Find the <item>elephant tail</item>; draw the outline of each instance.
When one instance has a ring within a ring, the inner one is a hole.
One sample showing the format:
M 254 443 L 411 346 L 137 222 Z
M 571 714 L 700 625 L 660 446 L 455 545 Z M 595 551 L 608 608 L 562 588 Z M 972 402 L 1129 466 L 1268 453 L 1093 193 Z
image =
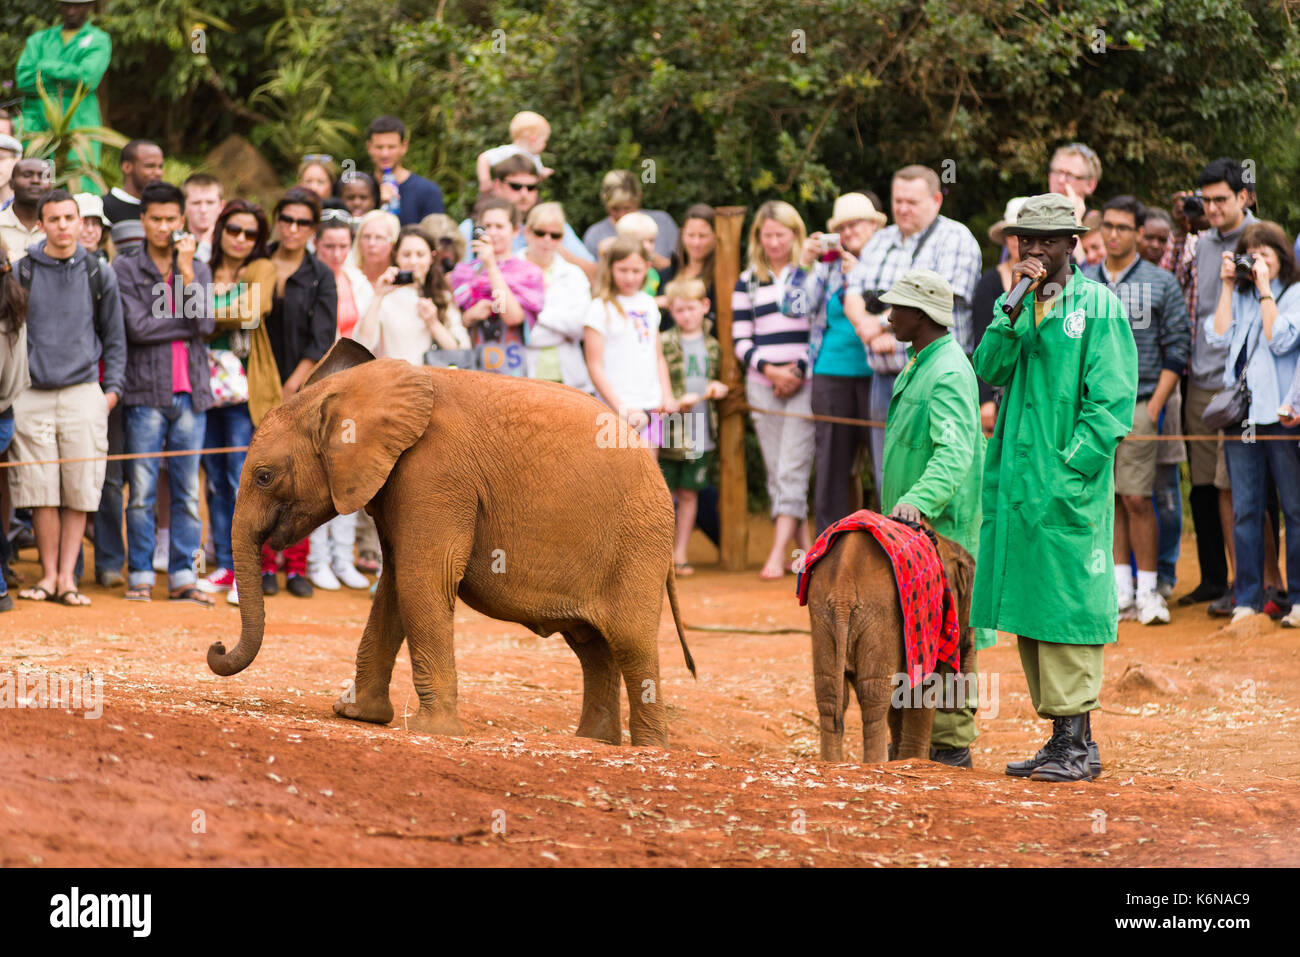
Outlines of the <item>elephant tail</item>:
M 675 580 L 675 570 L 670 566 L 667 577 L 667 593 L 674 621 L 684 655 L 686 666 L 694 678 L 698 678 L 694 661 L 687 645 L 678 604 Z

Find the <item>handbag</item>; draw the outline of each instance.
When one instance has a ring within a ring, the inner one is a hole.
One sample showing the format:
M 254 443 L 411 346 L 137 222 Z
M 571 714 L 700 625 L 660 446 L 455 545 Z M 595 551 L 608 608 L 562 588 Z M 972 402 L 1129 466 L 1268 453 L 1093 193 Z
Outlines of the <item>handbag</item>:
M 1206 427 L 1212 430 L 1219 430 L 1237 426 L 1248 419 L 1252 398 L 1252 394 L 1247 382 L 1246 371 L 1262 336 L 1262 318 L 1260 329 L 1261 335 L 1257 336 L 1244 363 L 1238 358 L 1237 380 L 1235 384 L 1218 392 L 1211 398 L 1202 414 L 1202 418 Z
M 212 407 L 223 407 L 249 402 L 249 386 L 244 366 L 234 352 L 228 349 L 209 349 L 210 390 L 213 398 Z

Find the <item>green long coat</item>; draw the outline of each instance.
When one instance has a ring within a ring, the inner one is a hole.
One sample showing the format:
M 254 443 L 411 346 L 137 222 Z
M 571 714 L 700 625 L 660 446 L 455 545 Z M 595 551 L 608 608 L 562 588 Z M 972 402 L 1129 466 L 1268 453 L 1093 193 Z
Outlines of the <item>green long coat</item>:
M 977 555 L 981 513 L 981 487 L 985 442 L 981 427 L 977 381 L 968 359 L 952 335 L 945 335 L 919 352 L 908 349 L 910 361 L 894 384 L 884 437 L 882 507 L 886 515 L 901 501 L 916 507 L 939 534 L 960 544 L 973 556 Z M 994 645 L 996 633 L 978 628 L 974 637 L 977 650 Z
M 75 128 L 100 126 L 102 122 L 96 91 L 111 60 L 111 40 L 108 34 L 87 21 L 67 43 L 63 43 L 61 24 L 35 33 L 27 39 L 16 69 L 17 90 L 25 96 L 22 106 L 22 124 L 25 133 L 46 131 L 49 127 L 37 88 L 38 75 L 48 95 L 66 109 L 75 93 L 78 82 L 83 83 L 89 91 L 73 115 L 71 125 Z M 90 146 L 94 165 L 98 165 L 100 148 L 97 142 Z
M 984 467 L 983 514 L 971 617 L 972 624 L 1054 643 L 1103 644 L 1116 641 L 1118 612 L 1112 560 L 1114 505 L 1113 456 L 1119 441 L 1131 430 L 1136 399 L 1138 361 L 1134 339 L 1122 304 L 1105 286 L 1088 279 L 1073 265 L 1070 280 L 1037 329 L 1034 324 L 1034 295 L 1027 296 L 1014 329 L 997 304 L 994 317 L 973 357 L 975 372 L 989 384 L 1006 388 Z

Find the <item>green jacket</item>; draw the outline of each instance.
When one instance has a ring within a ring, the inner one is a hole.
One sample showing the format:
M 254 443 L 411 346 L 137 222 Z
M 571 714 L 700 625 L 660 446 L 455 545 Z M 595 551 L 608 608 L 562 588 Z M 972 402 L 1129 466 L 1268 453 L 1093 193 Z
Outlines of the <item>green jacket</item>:
M 971 618 L 973 624 L 1049 642 L 1073 644 L 1103 644 L 1116 641 L 1118 612 L 1112 558 L 1114 503 L 1113 457 L 1118 443 L 1131 429 L 1136 398 L 1138 359 L 1131 328 L 1120 301 L 1104 286 L 1087 278 L 1073 265 L 1070 279 L 1039 327 L 1034 328 L 1034 295 L 1027 296 L 1014 329 L 997 304 L 994 317 L 973 357 L 974 370 L 984 381 L 1006 389 L 984 466 L 983 513 Z
M 61 36 L 62 26 L 58 25 L 33 34 L 27 39 L 16 69 L 17 90 L 26 96 L 22 107 L 23 128 L 26 133 L 46 131 L 49 127 L 37 89 L 38 75 L 50 98 L 60 100 L 65 110 L 73 96 L 79 81 L 90 91 L 73 116 L 73 127 L 101 126 L 101 116 L 96 91 L 111 60 L 111 40 L 108 34 L 87 21 L 65 46 Z M 96 161 L 98 157 L 98 143 L 93 144 Z
M 972 556 L 977 555 L 981 512 L 980 498 L 985 441 L 981 429 L 977 381 L 968 358 L 950 333 L 918 352 L 908 349 L 909 363 L 895 379 L 884 438 L 882 508 L 886 515 L 901 501 L 916 507 L 939 533 L 968 549 Z M 981 629 L 975 633 L 977 650 L 994 645 L 997 634 Z
M 660 341 L 674 398 L 679 398 L 685 394 L 685 362 L 680 330 L 676 325 L 661 334 Z M 670 416 L 666 421 L 663 445 L 659 452 L 659 458 L 679 460 L 698 457 L 690 454 L 685 441 L 677 435 L 681 427 Z M 721 348 L 716 338 L 708 334 L 706 322 L 705 336 L 707 359 L 706 377 L 711 381 L 718 379 L 721 357 Z M 707 405 L 715 444 L 719 433 L 718 417 L 715 405 L 711 400 Z

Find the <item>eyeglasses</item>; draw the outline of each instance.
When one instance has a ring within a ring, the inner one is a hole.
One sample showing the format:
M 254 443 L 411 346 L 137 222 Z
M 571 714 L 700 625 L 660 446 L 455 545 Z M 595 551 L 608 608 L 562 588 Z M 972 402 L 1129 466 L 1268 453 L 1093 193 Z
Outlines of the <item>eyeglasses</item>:
M 305 154 L 302 158 L 301 162 L 306 163 L 333 163 L 333 157 L 328 154 Z
M 278 217 L 278 222 L 286 226 L 290 226 L 307 229 L 314 228 L 316 224 L 315 220 L 294 218 L 282 213 Z
M 515 192 L 536 192 L 540 189 L 538 183 L 522 183 L 506 180 L 503 182 Z
M 227 223 L 224 228 L 224 233 L 233 238 L 243 237 L 249 240 L 255 241 L 258 237 L 261 230 L 257 228 L 249 229 L 242 228 L 232 223 Z
M 1060 168 L 1051 168 L 1049 171 L 1049 176 L 1055 176 L 1077 182 L 1081 182 L 1087 180 L 1089 176 L 1081 176 Z
M 1100 227 L 1104 231 L 1125 234 L 1136 231 L 1135 227 L 1124 224 L 1120 224 L 1108 222 L 1103 222 Z
M 540 238 L 547 237 L 553 240 L 559 241 L 563 239 L 563 232 L 555 232 L 544 230 L 539 230 L 534 228 L 530 228 L 531 232 L 536 236 Z
M 1200 198 L 1206 205 L 1225 205 L 1233 199 L 1233 195 L 1212 196 L 1202 194 Z

